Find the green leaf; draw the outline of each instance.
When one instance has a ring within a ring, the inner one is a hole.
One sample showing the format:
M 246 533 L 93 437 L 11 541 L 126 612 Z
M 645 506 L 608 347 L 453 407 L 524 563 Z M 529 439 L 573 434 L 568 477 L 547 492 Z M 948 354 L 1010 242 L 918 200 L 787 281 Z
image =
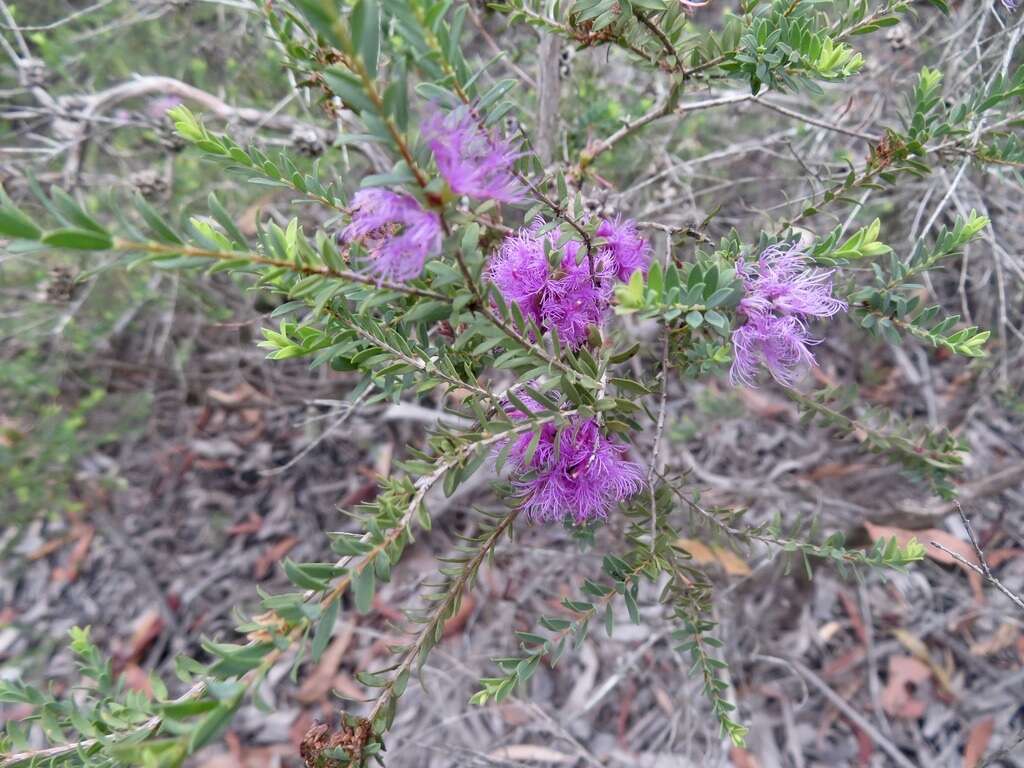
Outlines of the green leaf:
M 366 68 L 368 76 L 372 79 L 376 79 L 379 54 L 380 40 L 380 8 L 375 0 L 359 0 L 353 9 L 351 16 L 351 22 L 353 37 L 358 43 L 360 56 Z
M 362 614 L 368 613 L 372 606 L 375 587 L 375 574 L 373 568 L 367 566 L 353 572 L 352 579 L 352 583 L 356 607 L 358 612 Z
M 311 645 L 311 657 L 314 662 L 320 661 L 319 660 L 329 641 L 338 616 L 340 603 L 340 599 L 333 599 L 324 611 L 317 625 Z
M 0 209 L 0 234 L 17 239 L 36 241 L 40 239 L 42 232 L 33 222 L 17 209 L 6 207 Z
M 188 752 L 192 754 L 216 738 L 229 723 L 241 701 L 241 697 L 237 697 L 235 700 L 222 704 L 207 715 L 191 734 L 188 746 Z
M 43 235 L 40 242 L 55 247 L 76 250 L 109 250 L 114 245 L 109 234 L 77 229 L 61 229 L 49 232 Z

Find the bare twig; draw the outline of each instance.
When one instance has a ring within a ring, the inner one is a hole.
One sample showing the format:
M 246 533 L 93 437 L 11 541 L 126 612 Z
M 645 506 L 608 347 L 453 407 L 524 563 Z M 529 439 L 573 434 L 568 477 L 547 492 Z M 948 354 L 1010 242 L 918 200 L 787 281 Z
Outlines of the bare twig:
M 668 384 L 669 328 L 664 329 L 661 357 L 661 387 L 659 404 L 653 448 L 647 478 L 647 484 L 651 493 L 650 510 L 651 540 L 649 545 L 653 555 L 655 549 L 655 543 L 657 536 L 657 525 L 656 498 L 654 486 L 654 479 L 659 470 L 660 453 L 666 413 Z
M 818 689 L 827 699 L 861 730 L 870 737 L 872 741 L 892 759 L 893 763 L 901 768 L 918 768 L 892 742 L 881 733 L 877 727 L 858 711 L 844 698 L 837 693 L 815 673 L 799 661 L 790 657 L 787 662 L 814 687 Z
M 1005 586 L 992 572 L 969 519 L 964 512 L 960 503 L 956 502 L 955 507 L 964 525 L 973 548 L 978 558 L 978 564 L 972 563 L 961 555 L 952 551 L 936 541 L 930 541 L 930 544 L 954 558 L 957 562 L 975 572 L 1010 599 L 1020 610 L 1024 612 L 1024 599 Z

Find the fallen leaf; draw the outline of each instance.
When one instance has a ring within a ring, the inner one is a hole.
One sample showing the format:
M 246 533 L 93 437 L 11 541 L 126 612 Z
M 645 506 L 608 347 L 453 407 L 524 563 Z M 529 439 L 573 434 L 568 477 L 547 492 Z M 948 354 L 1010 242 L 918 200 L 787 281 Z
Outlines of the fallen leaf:
M 220 405 L 230 409 L 247 404 L 257 404 L 266 405 L 272 403 L 271 399 L 247 382 L 243 381 L 232 390 L 227 391 L 209 388 L 206 393 L 209 398 Z
M 823 676 L 830 679 L 838 679 L 844 677 L 846 672 L 858 665 L 863 661 L 866 655 L 865 647 L 861 645 L 857 645 L 845 652 L 827 662 L 822 669 Z
M 1009 548 L 990 551 L 985 551 L 985 558 L 992 570 L 996 569 L 1003 563 L 1008 560 L 1024 555 L 1024 549 Z
M 54 580 L 70 583 L 76 580 L 80 570 L 86 559 L 96 530 L 92 525 L 78 524 L 72 533 L 77 536 L 77 541 L 65 565 L 54 569 L 53 574 Z
M 447 638 L 462 631 L 473 611 L 476 605 L 476 600 L 472 595 L 467 593 L 463 598 L 457 612 L 444 624 L 443 637 Z
M 152 608 L 146 611 L 135 621 L 131 638 L 129 644 L 129 649 L 126 661 L 138 662 L 152 643 L 157 639 L 164 628 L 166 623 L 158 609 Z
M 869 466 L 865 464 L 829 462 L 820 465 L 803 476 L 808 480 L 817 482 L 823 480 L 833 478 L 840 478 L 864 472 Z
M 837 621 L 830 621 L 820 627 L 817 633 L 820 641 L 826 643 L 842 628 L 842 624 Z
M 994 718 L 990 716 L 983 719 L 972 726 L 967 737 L 964 750 L 963 768 L 976 768 L 985 753 L 994 730 Z
M 973 565 L 980 565 L 977 556 L 970 544 L 941 529 L 929 529 L 914 531 L 893 527 L 877 525 L 865 521 L 865 528 L 873 541 L 895 537 L 898 543 L 903 547 L 914 538 L 926 543 L 926 555 L 935 561 L 943 564 L 959 566 L 966 574 L 976 599 L 979 604 L 984 602 L 981 576 L 969 567 L 948 553 L 930 543 L 934 541 L 960 556 Z
M 695 562 L 702 565 L 717 564 L 729 575 L 736 576 L 748 576 L 751 572 L 751 568 L 745 561 L 729 549 L 715 545 L 709 546 L 698 540 L 694 539 L 680 538 L 675 542 L 675 546 L 687 552 Z
M 343 698 L 351 700 L 360 701 L 365 700 L 367 696 L 367 691 L 352 677 L 346 673 L 341 672 L 333 679 L 333 689 L 337 694 Z
M 253 534 L 259 532 L 263 523 L 263 518 L 255 512 L 251 512 L 245 521 L 234 525 L 227 529 L 227 534 L 232 535 Z
M 519 761 L 532 761 L 550 764 L 573 764 L 577 761 L 575 757 L 544 746 L 525 744 L 502 747 L 492 752 L 487 757 L 496 760 Z
M 921 686 L 931 677 L 931 670 L 928 665 L 911 656 L 895 655 L 888 658 L 888 682 L 881 696 L 882 707 L 891 716 L 909 719 L 916 719 L 923 716 L 927 708 L 927 702 L 914 696 L 909 686 Z
M 514 726 L 521 726 L 531 722 L 535 716 L 521 704 L 514 702 L 508 702 L 498 705 L 499 713 L 502 719 L 507 725 Z
M 45 558 L 65 545 L 72 534 L 69 534 L 47 541 L 27 555 L 26 559 L 29 561 L 34 561 Z
M 851 625 L 860 643 L 867 645 L 867 634 L 859 607 L 847 591 L 840 589 L 838 593 L 839 597 L 850 620 Z
M 733 746 L 730 750 L 730 757 L 735 768 L 761 768 L 761 764 L 753 754 L 742 748 Z
M 711 548 L 698 540 L 681 538 L 676 542 L 676 546 L 684 550 L 692 557 L 695 562 L 702 565 L 716 562 L 716 558 Z
M 350 621 L 345 623 L 341 630 L 324 651 L 314 670 L 306 677 L 296 695 L 296 699 L 303 704 L 310 704 L 326 699 L 332 688 L 341 663 L 354 635 L 355 624 Z
M 860 768 L 869 768 L 874 750 L 874 743 L 870 736 L 862 729 L 854 723 L 852 726 L 858 746 L 858 759 Z
M 1003 622 L 993 634 L 992 636 L 984 640 L 977 641 L 970 646 L 970 654 L 977 656 L 988 656 L 999 652 L 1015 644 L 1019 634 L 1017 627 L 1009 622 Z
M 943 690 L 954 698 L 958 697 L 954 691 L 949 671 L 933 659 L 926 644 L 922 640 L 905 629 L 896 629 L 892 632 L 899 642 L 919 661 L 927 665 Z
M 298 539 L 293 536 L 288 536 L 267 548 L 254 565 L 253 572 L 254 579 L 258 581 L 263 580 L 269 573 L 274 564 L 280 560 L 298 543 Z
M 275 192 L 270 192 L 260 197 L 243 211 L 237 221 L 240 232 L 244 235 L 249 236 L 254 236 L 258 231 L 261 209 L 273 202 L 276 196 Z
M 653 688 L 653 694 L 657 704 L 669 717 L 673 717 L 675 714 L 675 710 L 671 698 L 666 690 L 658 685 Z
M 126 687 L 131 690 L 143 693 L 148 698 L 152 698 L 153 692 L 150 678 L 148 674 L 135 663 L 128 663 L 120 674 Z

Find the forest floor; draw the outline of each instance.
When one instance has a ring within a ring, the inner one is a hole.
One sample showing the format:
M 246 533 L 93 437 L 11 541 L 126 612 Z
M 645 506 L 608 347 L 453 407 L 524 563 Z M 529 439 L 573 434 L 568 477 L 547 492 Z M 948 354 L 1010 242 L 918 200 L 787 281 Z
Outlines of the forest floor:
M 389 765 L 397 767 L 486 765 L 832 767 L 841 766 L 979 766 L 979 756 L 1008 750 L 988 766 L 1024 766 L 1024 749 L 1012 749 L 1024 729 L 1024 640 L 1021 617 L 1006 598 L 938 549 L 907 573 L 847 580 L 820 563 L 809 581 L 802 566 L 761 551 L 739 554 L 715 548 L 704 530 L 695 529 L 683 544 L 718 575 L 717 619 L 731 671 L 730 695 L 751 732 L 747 749 L 728 748 L 717 735 L 686 659 L 672 648 L 671 627 L 652 605 L 638 626 L 622 615 L 612 639 L 597 630 L 553 671 L 542 666 L 527 689 L 498 706 L 474 707 L 467 703 L 478 677 L 494 673 L 490 658 L 514 651 L 513 629 L 529 630 L 533 616 L 560 612 L 559 601 L 600 568 L 598 552 L 622 533 L 615 517 L 598 532 L 598 548 L 584 552 L 560 527 L 523 525 L 514 548 L 504 544 L 423 671 L 423 688 L 414 683 L 401 705 L 389 747 Z M 252 342 L 260 319 L 244 297 L 233 297 L 240 320 L 224 324 L 188 317 L 174 322 L 170 344 L 193 349 L 187 367 L 179 371 L 136 365 L 148 334 L 144 322 L 116 342 L 105 359 L 113 389 L 143 388 L 153 396 L 150 419 L 131 439 L 87 457 L 76 480 L 83 512 L 70 520 L 39 520 L 29 525 L 5 569 L 0 655 L 6 669 L 65 688 L 77 678 L 63 639 L 71 626 L 87 624 L 128 685 L 146 689 L 150 669 L 171 680 L 176 654 L 200 654 L 199 638 L 232 639 L 237 607 L 253 606 L 258 588 L 271 593 L 288 589 L 278 561 L 330 559 L 323 532 L 351 524 L 341 511 L 373 497 L 376 482 L 437 415 L 412 404 L 352 409 L 344 402 L 354 380 L 332 372 L 309 373 L 301 364 L 266 365 Z M 751 522 L 783 510 L 790 521 L 800 514 L 865 545 L 878 535 L 913 535 L 975 558 L 953 504 L 927 499 L 913 483 L 853 442 L 839 443 L 825 429 L 803 426 L 782 390 L 672 383 L 668 413 L 668 472 L 687 472 L 706 492 L 704 504 L 746 505 Z M 276 668 L 263 691 L 273 713 L 245 708 L 221 744 L 194 758 L 199 767 L 297 765 L 297 743 L 313 722 L 331 722 L 342 703 L 331 691 L 356 700 L 367 696 L 355 674 L 382 665 L 434 561 L 476 525 L 470 506 L 494 507 L 486 468 L 452 499 L 433 499 L 434 529 L 414 544 L 366 617 L 348 611 L 318 665 L 303 664 L 294 683 L 287 662 Z M 925 401 L 972 448 L 960 499 L 998 576 L 1011 590 L 1024 591 L 1024 413 L 993 407 L 986 370 L 952 378 L 958 367 L 935 360 L 925 395 L 900 364 L 875 371 L 875 384 L 864 390 L 870 402 L 892 406 Z M 857 352 L 835 341 L 828 357 L 855 365 Z

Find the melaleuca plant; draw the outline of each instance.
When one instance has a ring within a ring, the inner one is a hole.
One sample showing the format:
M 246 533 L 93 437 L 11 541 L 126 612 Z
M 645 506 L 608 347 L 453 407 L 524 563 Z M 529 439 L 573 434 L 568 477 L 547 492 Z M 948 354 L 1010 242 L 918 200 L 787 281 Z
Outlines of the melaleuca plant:
M 336 561 L 282 564 L 296 591 L 264 597 L 235 642 L 204 642 L 205 657 L 178 661 L 186 689 L 174 697 L 156 680 L 152 699 L 123 691 L 83 630 L 72 638 L 92 688 L 64 700 L 19 683 L 0 681 L 0 699 L 34 708 L 27 725 L 9 724 L 0 765 L 176 766 L 219 735 L 275 666 L 320 658 L 343 611 L 366 612 L 414 539 L 430 531 L 435 493 L 451 494 L 475 472 L 494 471 L 506 511 L 481 515 L 475 534 L 442 564 L 409 638 L 386 667 L 359 677 L 375 696 L 344 714 L 336 729 L 311 732 L 302 753 L 309 766 L 359 766 L 381 762 L 400 699 L 498 545 L 527 525 L 568 525 L 583 542 L 609 517 L 622 517 L 625 535 L 557 616 L 538 616 L 535 627 L 517 632 L 471 701 L 479 706 L 512 695 L 544 664 L 556 664 L 598 625 L 613 633 L 615 603 L 640 622 L 641 585 L 655 582 L 678 649 L 690 656 L 720 729 L 738 745 L 746 732 L 724 680 L 712 616 L 713 582 L 677 542 L 695 530 L 740 550 L 758 542 L 807 568 L 822 562 L 851 575 L 868 568 L 901 569 L 923 556 L 923 546 L 882 540 L 869 549 L 847 547 L 838 532 L 825 536 L 808 520 L 745 524 L 742 509 L 706 507 L 691 479 L 660 471 L 669 383 L 718 377 L 736 387 L 779 386 L 805 413 L 950 495 L 964 447 L 954 436 L 917 430 L 881 408 L 864 409 L 853 388 L 813 389 L 806 374 L 830 354 L 823 341 L 841 325 L 898 345 L 907 335 L 966 360 L 983 356 L 988 333 L 924 304 L 916 280 L 954 258 L 986 229 L 986 218 L 970 210 L 905 253 L 884 244 L 879 219 L 856 225 L 862 194 L 953 163 L 1020 167 L 1020 143 L 1007 130 L 1024 92 L 1024 71 L 980 73 L 973 87 L 946 94 L 938 71 L 923 68 L 900 117 L 879 135 L 856 133 L 871 147 L 865 159 L 832 165 L 813 193 L 773 222 L 762 217 L 713 237 L 714 219 L 683 227 L 592 209 L 589 190 L 607 184 L 607 159 L 654 123 L 669 123 L 689 112 L 765 100 L 775 91 L 828 96 L 828 84 L 859 77 L 866 63 L 858 42 L 913 12 L 909 0 L 744 0 L 712 26 L 699 19 L 707 2 L 668 0 L 512 0 L 491 5 L 511 25 L 528 25 L 576 50 L 596 48 L 663 86 L 645 112 L 555 152 L 533 123 L 537 93 L 493 74 L 503 56 L 484 61 L 463 28 L 469 6 L 444 0 L 293 0 L 259 5 L 297 83 L 317 97 L 334 132 L 330 152 L 317 162 L 238 142 L 184 105 L 169 111 L 178 133 L 198 153 L 249 183 L 289 190 L 304 209 L 287 223 L 264 219 L 254 237 L 245 236 L 212 192 L 206 213 L 182 221 L 138 198 L 108 226 L 114 206 L 89 210 L 59 188 L 23 205 L 1 201 L 0 232 L 21 253 L 50 249 L 123 254 L 125 267 L 221 271 L 278 299 L 261 344 L 272 361 L 298 357 L 361 377 L 354 396 L 365 402 L 425 399 L 459 417 L 436 425 L 421 448 L 410 447 L 373 501 L 352 510 L 360 529 L 328 534 Z M 29 747 L 33 727 L 51 743 L 43 749 Z M 727 93 L 717 99 L 688 98 L 710 87 Z M 847 129 L 809 117 L 808 124 L 841 134 Z M 804 116 L 764 101 L 797 122 Z M 639 320 L 655 331 L 636 334 Z

